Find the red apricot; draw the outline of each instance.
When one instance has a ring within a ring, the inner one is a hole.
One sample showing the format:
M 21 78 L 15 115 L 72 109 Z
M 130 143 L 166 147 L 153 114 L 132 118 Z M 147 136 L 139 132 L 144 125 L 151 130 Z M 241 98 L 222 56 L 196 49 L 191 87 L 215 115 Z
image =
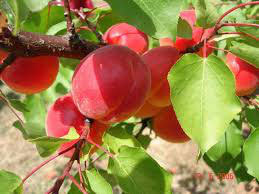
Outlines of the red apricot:
M 103 39 L 104 40 L 109 44 L 116 44 L 126 46 L 133 50 L 139 54 L 141 54 L 148 50 L 148 39 L 147 35 L 136 28 L 126 23 L 120 23 L 115 25 L 114 25 L 108 29 L 106 33 L 104 34 Z
M 170 70 L 172 67 L 180 57 L 179 52 L 176 48 L 169 46 L 164 46 L 160 47 L 154 48 L 145 53 L 142 57 L 144 61 L 149 67 L 151 71 L 151 90 L 148 97 L 147 101 L 151 104 L 158 107 L 163 107 L 167 106 L 171 104 L 170 97 L 170 88 L 167 79 L 167 75 Z
M 136 117 L 145 118 L 153 117 L 155 115 L 159 113 L 162 108 L 160 107 L 153 106 L 153 105 L 146 101 L 144 105 L 141 108 L 135 115 Z
M 26 58 L 20 57 L 15 60 L 10 66 L 6 67 L 2 73 L 2 79 L 6 84 L 8 86 L 15 91 L 21 93 L 27 94 L 31 94 L 38 93 L 50 87 L 55 80 L 59 69 L 59 62 L 57 57 L 47 56 L 42 56 L 38 57 L 30 57 Z
M 227 57 L 227 63 L 230 69 L 234 75 L 235 76 L 236 88 L 236 94 L 239 96 L 244 96 L 252 94 L 256 89 L 259 82 L 259 70 L 250 64 L 236 56 L 230 53 L 228 53 L 226 57 Z
M 194 26 L 196 21 L 196 19 L 195 10 L 185 10 L 180 13 L 180 18 L 186 21 L 187 21 L 192 28 L 192 38 L 188 39 L 180 37 L 176 37 L 176 41 L 174 42 L 169 38 L 164 38 L 160 39 L 160 45 L 163 46 L 172 46 L 176 48 L 181 52 L 185 52 L 187 48 L 190 48 L 195 45 L 202 41 L 206 38 L 210 37 L 211 33 L 213 33 L 214 29 L 213 28 L 207 29 L 204 30 L 203 28 Z M 197 53 L 199 56 L 203 57 L 204 53 L 204 49 L 206 48 L 206 57 L 213 52 L 213 48 L 209 47 L 214 45 L 214 42 L 207 42 L 206 47 L 202 47 Z
M 153 117 L 152 124 L 152 126 L 157 136 L 158 136 L 167 141 L 175 143 L 181 143 L 190 140 L 190 138 L 185 134 L 178 121 L 172 105 L 161 110 L 157 115 Z
M 2 63 L 4 59 L 8 56 L 8 53 L 2 50 L 0 50 L 0 63 Z
M 133 116 L 144 103 L 151 86 L 150 70 L 137 53 L 126 47 L 118 45 L 109 45 L 96 50 L 85 57 L 77 67 L 72 79 L 72 94 L 74 101 L 80 112 L 89 118 L 95 119 L 104 122 L 119 122 Z
M 46 131 L 48 136 L 55 137 L 60 137 L 64 136 L 69 133 L 70 128 L 74 127 L 80 136 L 83 128 L 85 124 L 85 116 L 80 113 L 74 103 L 71 95 L 68 94 L 64 96 L 57 99 L 54 104 L 50 106 L 47 116 L 46 121 Z M 91 124 L 91 128 L 87 137 L 89 139 L 96 143 L 96 144 L 101 145 L 102 143 L 102 136 L 109 126 L 96 121 Z M 60 152 L 68 148 L 74 144 L 79 140 L 77 139 L 72 141 L 62 144 L 59 150 Z M 71 157 L 75 149 L 65 153 L 65 156 Z

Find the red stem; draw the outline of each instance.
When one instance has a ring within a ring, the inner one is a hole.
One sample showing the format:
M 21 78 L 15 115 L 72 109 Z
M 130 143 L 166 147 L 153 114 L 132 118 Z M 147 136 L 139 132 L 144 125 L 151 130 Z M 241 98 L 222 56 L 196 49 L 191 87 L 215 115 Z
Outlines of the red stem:
M 66 176 L 71 180 L 80 191 L 84 194 L 88 194 L 86 190 L 82 187 L 81 187 L 74 177 L 72 176 L 68 173 Z
M 47 164 L 61 155 L 69 151 L 74 148 L 76 144 L 74 144 L 74 145 L 58 153 L 42 163 L 36 167 L 22 180 L 22 184 L 31 176 L 41 168 Z
M 114 158 L 115 158 L 115 156 L 103 147 L 97 144 L 91 140 L 89 139 L 87 139 L 87 141 L 95 146 L 107 154 L 109 157 Z
M 78 173 L 79 173 L 80 180 L 80 184 L 82 188 L 85 188 L 84 182 L 83 178 L 82 171 L 80 163 L 80 160 L 77 160 Z
M 258 41 L 259 41 L 259 38 L 256 37 L 250 34 L 242 32 L 222 32 L 217 34 L 219 35 L 234 34 L 246 36 L 254 39 Z
M 255 1 L 253 2 L 249 2 L 240 4 L 232 8 L 223 14 L 217 21 L 215 26 L 218 26 L 223 19 L 225 17 L 229 14 L 235 10 L 239 8 L 244 7 L 248 5 L 255 5 L 259 4 L 259 1 Z

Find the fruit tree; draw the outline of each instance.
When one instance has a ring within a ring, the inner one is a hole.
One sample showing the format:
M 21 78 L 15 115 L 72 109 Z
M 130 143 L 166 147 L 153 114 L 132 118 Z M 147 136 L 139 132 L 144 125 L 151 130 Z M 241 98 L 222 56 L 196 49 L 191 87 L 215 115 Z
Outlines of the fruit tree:
M 39 156 L 47 160 L 31 169 L 23 169 L 28 173 L 23 178 L 16 173 L 0 169 L 0 193 L 9 194 L 20 194 L 26 192 L 26 187 L 30 187 L 28 180 L 47 164 L 59 157 L 67 162 L 51 188 L 46 188 L 46 194 L 56 194 L 61 192 L 61 187 L 65 185 L 68 194 L 113 194 L 115 186 L 121 193 L 138 194 L 170 194 L 173 174 L 151 157 L 147 149 L 152 139 L 159 138 L 172 144 L 181 144 L 192 141 L 197 145 L 197 160 L 204 160 L 216 175 L 222 180 L 222 173 L 233 172 L 238 182 L 259 181 L 259 96 L 258 92 L 259 78 L 259 33 L 258 15 L 259 1 L 229 0 L 89 0 L 0 0 L 0 80 L 10 91 L 21 97 L 13 100 L 0 87 L 0 98 L 12 112 L 17 119 L 13 124 L 23 136 L 24 140 L 36 145 Z M 100 161 L 108 165 L 96 165 Z M 69 185 L 64 184 L 67 178 Z

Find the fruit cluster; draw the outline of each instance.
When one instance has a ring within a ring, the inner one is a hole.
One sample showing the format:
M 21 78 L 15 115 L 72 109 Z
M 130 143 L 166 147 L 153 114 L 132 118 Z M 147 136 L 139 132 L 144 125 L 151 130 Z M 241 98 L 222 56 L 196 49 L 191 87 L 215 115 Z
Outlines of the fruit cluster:
M 117 24 L 113 26 L 104 34 L 103 39 L 108 45 L 94 51 L 85 57 L 76 68 L 72 80 L 72 87 L 70 93 L 58 99 L 49 109 L 46 122 L 46 128 L 48 136 L 61 137 L 67 134 L 71 127 L 75 128 L 78 134 L 80 135 L 85 126 L 85 121 L 87 117 L 93 120 L 87 139 L 99 145 L 102 143 L 102 136 L 109 127 L 110 124 L 123 121 L 132 116 L 143 118 L 152 118 L 152 126 L 157 135 L 166 140 L 172 142 L 184 142 L 189 140 L 189 138 L 182 129 L 178 121 L 170 100 L 170 88 L 167 79 L 167 74 L 180 57 L 182 52 L 209 37 L 214 29 L 204 29 L 195 26 L 196 19 L 194 10 L 188 10 L 181 13 L 181 18 L 187 21 L 192 28 L 192 38 L 188 39 L 177 37 L 175 42 L 168 38 L 160 39 L 160 47 L 148 50 L 149 40 L 147 35 L 129 24 L 123 23 Z M 18 58 L 2 72 L 1 78 L 9 87 L 18 92 L 28 94 L 38 93 L 48 88 L 53 82 L 57 76 L 59 65 L 58 57 L 44 56 L 39 57 L 23 58 Z M 227 54 L 227 62 L 236 79 L 236 93 L 238 96 L 249 95 L 255 91 L 258 84 L 259 75 L 259 71 L 251 65 L 232 54 Z M 212 46 L 215 42 L 209 42 L 196 53 L 204 58 L 213 51 Z M 78 139 L 71 142 L 63 144 L 60 150 L 65 149 L 78 141 Z M 0 54 L 0 60 L 3 60 L 7 54 L 1 51 Z M 71 156 L 73 149 L 65 155 Z

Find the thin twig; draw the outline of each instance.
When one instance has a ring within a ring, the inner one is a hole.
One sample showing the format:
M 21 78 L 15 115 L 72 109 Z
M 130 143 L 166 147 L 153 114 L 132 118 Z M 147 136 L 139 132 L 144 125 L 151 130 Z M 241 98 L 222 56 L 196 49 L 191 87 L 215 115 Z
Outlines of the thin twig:
M 0 99 L 1 97 L 11 111 L 17 118 L 20 122 L 20 123 L 24 129 L 25 127 L 25 125 L 21 117 L 19 116 L 11 105 L 7 98 L 1 89 L 0 90 Z
M 114 158 L 115 158 L 115 156 L 103 147 L 97 144 L 93 141 L 91 139 L 87 139 L 87 143 L 88 141 L 89 143 L 94 145 L 95 146 L 99 149 L 106 153 L 109 157 Z
M 86 138 L 89 132 L 90 126 L 90 122 L 89 124 L 85 124 L 87 125 L 83 128 L 83 132 L 81 136 L 80 135 L 80 139 L 75 145 L 75 150 L 73 154 L 73 155 L 69 161 L 66 165 L 61 176 L 58 177 L 53 187 L 52 187 L 45 193 L 48 194 L 58 194 L 61 187 L 67 175 L 70 171 L 74 163 L 74 161 L 79 159 L 80 155 L 81 149 L 86 141 Z
M 92 164 L 96 162 L 97 161 L 106 154 L 104 151 L 103 153 L 98 156 L 98 157 L 91 161 Z
M 220 24 L 224 17 L 225 17 L 229 14 L 237 9 L 242 8 L 240 7 L 244 7 L 248 5 L 255 5 L 259 4 L 259 1 L 255 1 L 253 2 L 249 2 L 240 4 L 230 9 L 223 14 L 217 21 L 215 25 L 216 26 L 218 26 Z
M 66 149 L 58 153 L 42 163 L 33 169 L 22 181 L 22 183 L 23 183 L 36 172 L 44 166 L 58 157 L 69 151 L 74 148 L 75 148 L 75 144 Z
M 76 31 L 75 33 L 75 28 L 73 23 L 72 20 L 70 9 L 69 1 L 68 0 L 64 0 L 64 11 L 65 9 L 64 15 L 66 19 L 67 23 L 67 30 L 70 34 L 71 36 L 75 35 Z
M 86 190 L 81 186 L 79 184 L 76 179 L 72 176 L 71 177 L 70 173 L 68 173 L 67 176 L 74 184 L 83 194 L 88 194 Z
M 82 188 L 85 188 L 83 177 L 82 170 L 80 162 L 80 158 L 78 161 L 77 159 L 77 167 L 80 179 L 80 184 Z

